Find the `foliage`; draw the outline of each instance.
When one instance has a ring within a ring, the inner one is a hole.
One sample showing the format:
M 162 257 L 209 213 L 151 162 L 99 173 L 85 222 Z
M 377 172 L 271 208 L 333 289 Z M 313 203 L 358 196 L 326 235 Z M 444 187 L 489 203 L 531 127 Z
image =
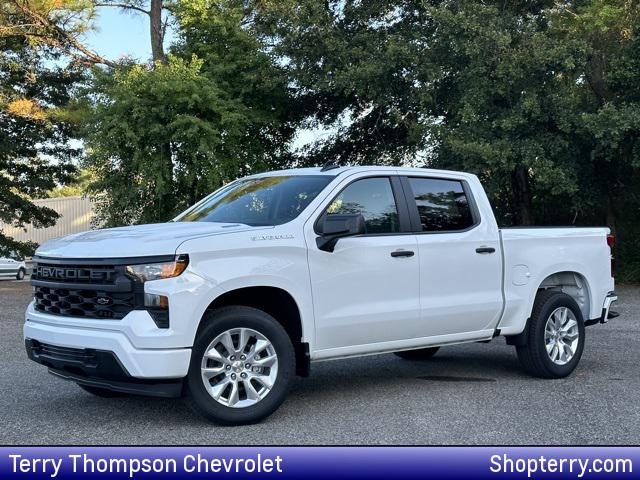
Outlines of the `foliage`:
M 79 169 L 72 175 L 65 185 L 58 186 L 47 192 L 46 197 L 49 198 L 69 197 L 80 196 L 85 196 L 88 192 L 89 185 L 95 181 L 95 175 L 91 170 L 85 169 Z
M 77 73 L 47 65 L 49 51 L 41 49 L 35 50 L 19 38 L 0 36 L 0 156 L 0 221 L 15 227 L 22 227 L 30 223 L 37 227 L 53 226 L 57 215 L 53 210 L 35 205 L 29 200 L 42 196 L 59 182 L 65 182 L 74 169 L 70 161 L 79 153 L 68 144 L 73 135 L 72 126 L 64 109 L 69 100 L 74 82 L 78 77 Z M 19 243 L 0 231 L 0 253 L 12 250 L 29 255 L 34 245 Z
M 46 50 L 54 52 L 58 55 L 63 54 L 75 64 L 97 64 L 114 65 L 109 60 L 102 57 L 87 47 L 82 41 L 83 37 L 91 28 L 96 12 L 94 0 L 0 0 L 0 37 L 9 38 L 17 38 L 42 52 Z
M 62 108 L 73 80 L 57 70 L 43 67 L 44 52 L 56 51 L 77 64 L 103 64 L 94 68 L 92 81 L 78 98 L 73 120 L 81 113 L 85 126 L 86 165 L 95 175 L 88 189 L 99 195 L 99 221 L 112 225 L 166 220 L 220 185 L 238 176 L 291 164 L 320 164 L 328 160 L 374 164 L 405 164 L 469 170 L 481 176 L 501 224 L 608 224 L 618 236 L 618 265 L 623 278 L 640 280 L 640 258 L 635 238 L 640 238 L 640 3 L 635 0 L 448 0 L 346 0 L 181 0 L 0 0 L 0 40 L 14 43 L 2 54 L 3 70 L 10 80 L 2 85 L 3 158 L 13 158 L 12 167 L 27 162 L 48 173 L 30 179 L 1 169 L 3 178 L 26 178 L 22 184 L 9 186 L 9 192 L 27 188 L 32 197 L 52 188 L 42 185 L 72 154 L 67 145 L 71 112 Z M 101 4 L 149 15 L 153 62 L 143 65 L 102 59 L 80 42 Z M 291 155 L 293 135 L 299 126 L 328 128 L 330 133 L 296 156 Z M 163 34 L 169 20 L 175 21 L 177 42 L 164 54 Z M 6 140 L 20 128 L 29 130 L 23 143 Z M 55 98 L 43 99 L 41 92 L 55 92 Z M 49 165 L 47 154 L 63 161 Z
M 314 125 L 334 126 L 336 133 L 316 143 L 303 160 L 317 164 L 330 159 L 359 163 L 410 164 L 473 171 L 483 179 L 501 224 L 607 224 L 618 234 L 620 271 L 640 271 L 640 259 L 632 245 L 640 229 L 638 208 L 640 44 L 638 33 L 640 4 L 632 0 L 525 1 L 433 0 L 382 0 L 378 2 L 290 0 L 255 0 L 254 30 L 281 56 L 295 88 L 295 99 Z
M 173 50 L 166 64 L 157 62 L 153 65 L 122 65 L 112 73 L 96 71 L 92 94 L 94 102 L 87 127 L 88 166 L 96 172 L 97 180 L 91 187 L 92 192 L 105 194 L 98 199 L 98 222 L 110 225 L 166 221 L 222 184 L 243 175 L 280 166 L 294 130 L 288 118 L 286 83 L 269 57 L 261 52 L 259 43 L 241 29 L 242 11 L 240 2 L 209 2 L 205 0 L 184 0 L 176 11 L 182 40 Z
M 625 280 L 640 281 L 640 256 L 637 252 L 637 240 L 640 230 L 640 3 L 628 0 L 592 0 L 576 2 L 558 12 L 556 22 L 561 35 L 585 43 L 587 55 L 585 63 L 581 65 L 582 76 L 575 86 L 581 107 L 572 112 L 576 126 L 576 143 L 582 151 L 577 164 L 581 187 L 577 199 L 588 208 L 579 219 L 579 223 L 601 224 L 605 221 L 616 235 L 618 244 L 616 252 L 619 275 Z
M 309 164 L 319 164 L 329 160 L 375 164 L 393 164 L 411 162 L 422 153 L 427 143 L 429 110 L 434 102 L 426 86 L 434 79 L 435 68 L 425 51 L 435 26 L 426 14 L 424 2 L 417 0 L 404 1 L 346 2 L 335 0 L 325 2 L 285 0 L 277 1 L 255 1 L 254 29 L 282 60 L 290 76 L 299 110 L 306 113 L 311 126 L 335 126 L 335 133 L 316 143 L 303 160 Z
M 414 163 L 422 155 L 422 164 L 469 170 L 481 174 L 494 198 L 499 198 L 504 220 L 532 224 L 533 180 L 543 193 L 572 193 L 577 187 L 572 169 L 570 131 L 567 124 L 567 109 L 573 108 L 573 99 L 567 92 L 578 74 L 574 69 L 585 53 L 576 42 L 562 42 L 548 34 L 548 23 L 542 14 L 545 2 L 409 1 L 390 0 L 379 2 L 284 2 L 260 4 L 263 19 L 257 26 L 264 36 L 276 39 L 276 51 L 290 60 L 288 70 L 299 86 L 299 98 L 320 121 L 332 123 L 347 115 L 352 120 L 343 125 L 331 139 L 317 146 L 311 157 L 315 163 L 334 158 L 363 163 Z

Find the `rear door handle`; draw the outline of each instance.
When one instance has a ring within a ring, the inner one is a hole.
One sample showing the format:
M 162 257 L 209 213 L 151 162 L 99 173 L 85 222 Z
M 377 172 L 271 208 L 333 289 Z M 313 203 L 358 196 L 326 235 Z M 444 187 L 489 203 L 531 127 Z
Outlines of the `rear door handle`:
M 475 249 L 476 253 L 483 254 L 491 253 L 495 253 L 495 248 L 491 247 L 480 247 Z
M 414 256 L 414 252 L 413 251 L 403 250 L 398 250 L 390 253 L 391 257 L 410 257 Z

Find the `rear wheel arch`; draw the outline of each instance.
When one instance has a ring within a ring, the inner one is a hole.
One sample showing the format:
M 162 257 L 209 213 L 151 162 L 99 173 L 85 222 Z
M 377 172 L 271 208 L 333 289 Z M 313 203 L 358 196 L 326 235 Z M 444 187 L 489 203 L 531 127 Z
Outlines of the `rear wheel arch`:
M 577 302 L 569 295 L 559 290 L 547 289 L 538 292 L 533 310 L 524 333 L 510 339 L 514 340 L 518 336 L 520 341 L 516 343 L 508 342 L 515 345 L 519 359 L 523 367 L 532 375 L 543 378 L 562 378 L 572 373 L 580 360 L 584 348 L 585 338 L 584 320 Z M 565 353 L 571 348 L 566 362 L 561 364 L 556 363 L 557 358 L 551 357 L 554 345 L 560 345 Z M 555 331 L 550 332 L 547 338 L 547 327 L 555 322 Z M 555 315 L 562 310 L 570 313 L 562 318 Z M 569 329 L 570 324 L 566 321 L 572 322 L 573 326 Z M 565 347 L 566 338 L 570 339 Z
M 537 290 L 537 294 L 543 290 L 555 290 L 566 294 L 573 298 L 580 308 L 583 317 L 586 321 L 591 318 L 591 295 L 589 283 L 584 275 L 575 271 L 561 271 L 549 275 L 543 280 Z
M 563 293 L 570 297 L 575 301 L 579 308 L 585 321 L 591 319 L 591 292 L 589 284 L 585 276 L 581 273 L 574 271 L 567 270 L 565 271 L 558 271 L 547 275 L 542 281 L 536 290 L 535 294 L 527 311 L 528 315 L 522 332 L 515 335 L 510 335 L 505 337 L 508 344 L 519 346 L 526 344 L 528 340 L 528 334 L 531 317 L 535 308 L 536 301 L 543 292 L 552 291 Z

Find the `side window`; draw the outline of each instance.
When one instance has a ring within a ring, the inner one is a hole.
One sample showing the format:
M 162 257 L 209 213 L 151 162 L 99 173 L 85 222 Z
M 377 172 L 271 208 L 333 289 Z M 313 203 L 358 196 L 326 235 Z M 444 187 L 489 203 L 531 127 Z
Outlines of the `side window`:
M 399 220 L 397 207 L 389 178 L 368 178 L 358 180 L 347 186 L 333 201 L 326 210 L 326 214 L 346 214 L 361 213 L 365 219 L 367 233 L 394 233 L 399 232 Z
M 474 222 L 469 203 L 461 181 L 425 178 L 408 178 L 411 187 L 419 214 L 423 231 L 427 232 L 440 231 L 450 231 L 463 230 L 472 226 Z

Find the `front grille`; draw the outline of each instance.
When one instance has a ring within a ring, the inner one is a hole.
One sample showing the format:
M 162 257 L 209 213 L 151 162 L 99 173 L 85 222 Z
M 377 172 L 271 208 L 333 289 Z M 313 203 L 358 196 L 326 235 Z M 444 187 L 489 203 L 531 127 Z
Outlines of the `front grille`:
M 33 266 L 32 280 L 49 281 L 59 283 L 72 284 L 113 285 L 120 272 L 113 266 L 77 265 L 72 264 L 64 265 L 51 264 L 43 262 L 39 262 Z
M 32 279 L 35 300 L 34 307 L 37 311 L 49 314 L 70 317 L 93 319 L 118 320 L 123 318 L 139 304 L 142 303 L 143 287 L 125 274 L 125 266 L 109 264 L 101 265 L 94 261 L 72 260 L 67 263 L 57 259 L 53 260 L 38 258 L 34 266 Z
M 121 319 L 135 308 L 135 294 L 131 292 L 111 292 L 96 290 L 45 287 L 41 286 L 35 286 L 35 309 L 44 313 L 74 317 L 104 319 Z

